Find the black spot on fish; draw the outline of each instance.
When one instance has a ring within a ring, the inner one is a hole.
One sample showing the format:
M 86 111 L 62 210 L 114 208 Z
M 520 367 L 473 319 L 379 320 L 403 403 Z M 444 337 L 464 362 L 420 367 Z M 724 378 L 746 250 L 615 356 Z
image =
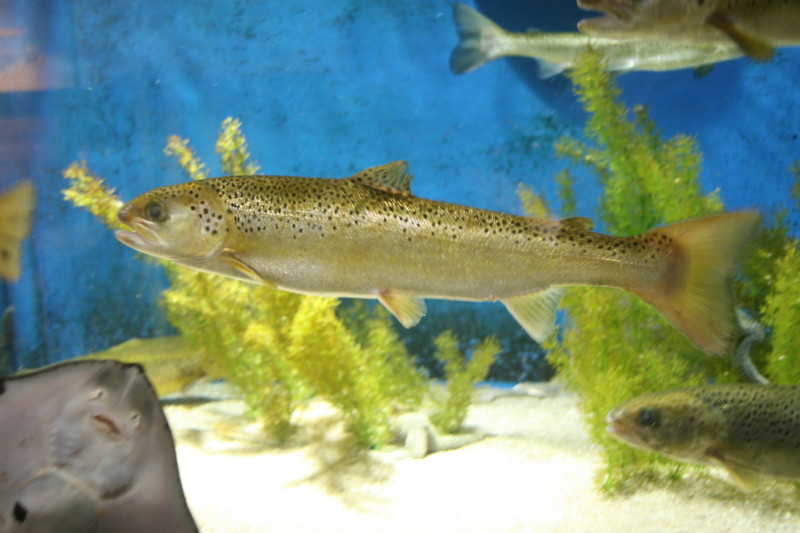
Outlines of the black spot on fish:
M 1 377 L 0 380 L 0 394 L 3 394 L 5 391 L 5 383 L 3 379 Z
M 26 508 L 19 502 L 16 502 L 13 508 L 13 514 L 14 520 L 18 523 L 22 523 L 26 520 L 28 512 Z

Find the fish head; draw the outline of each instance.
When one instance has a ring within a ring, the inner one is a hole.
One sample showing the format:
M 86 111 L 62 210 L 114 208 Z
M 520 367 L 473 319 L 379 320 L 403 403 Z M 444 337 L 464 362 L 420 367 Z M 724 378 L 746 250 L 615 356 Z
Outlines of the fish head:
M 649 37 L 670 35 L 691 32 L 702 26 L 713 10 L 715 2 L 707 0 L 578 0 L 577 4 L 581 9 L 602 12 L 603 16 L 581 20 L 578 24 L 579 31 L 587 35 L 611 38 Z
M 636 397 L 612 409 L 607 416 L 607 431 L 616 439 L 628 445 L 644 450 L 664 454 L 678 459 L 701 462 L 705 451 L 715 440 L 721 438 L 726 426 L 721 415 L 689 391 L 678 390 L 659 393 L 647 394 Z
M 182 184 L 162 187 L 146 192 L 123 206 L 118 215 L 119 220 L 134 231 L 118 230 L 115 234 L 118 240 L 137 251 L 176 262 L 201 261 L 212 256 L 222 247 L 227 227 L 227 220 L 224 207 L 210 188 L 201 182 L 191 182 Z

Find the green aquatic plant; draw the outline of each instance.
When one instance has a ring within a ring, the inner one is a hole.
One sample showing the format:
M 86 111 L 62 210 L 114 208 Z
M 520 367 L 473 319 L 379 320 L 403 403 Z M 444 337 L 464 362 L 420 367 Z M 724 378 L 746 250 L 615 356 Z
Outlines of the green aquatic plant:
M 103 180 L 92 173 L 84 160 L 80 162 L 73 162 L 63 173 L 63 177 L 70 181 L 70 186 L 63 191 L 64 198 L 75 205 L 86 209 L 111 229 L 124 227 L 117 218 L 117 214 L 123 203 L 119 197 L 115 195 L 115 189 L 106 186 Z
M 601 485 L 608 491 L 625 490 L 646 479 L 661 478 L 674 479 L 683 467 L 654 454 L 644 454 L 619 443 L 608 436 L 605 429 L 605 416 L 615 405 L 644 392 L 695 385 L 709 381 L 731 381 L 737 378 L 727 362 L 701 353 L 645 303 L 627 292 L 604 288 L 580 288 L 567 291 L 562 303 L 568 315 L 565 327 L 545 345 L 558 374 L 577 392 L 594 441 L 603 446 L 606 467 L 598 474 Z M 618 235 L 636 235 L 662 224 L 721 211 L 722 204 L 716 192 L 702 193 L 698 179 L 701 155 L 694 139 L 683 134 L 665 140 L 643 107 L 628 109 L 620 99 L 620 91 L 612 76 L 603 70 L 601 55 L 588 51 L 570 74 L 577 95 L 589 115 L 585 130 L 586 141 L 565 137 L 556 142 L 556 150 L 559 155 L 588 168 L 598 179 L 602 189 L 598 204 L 598 221 L 606 232 Z M 559 196 L 570 215 L 575 205 L 569 173 L 561 173 L 559 177 Z
M 352 332 L 334 312 L 338 300 L 300 295 L 191 270 L 166 261 L 160 261 L 170 281 L 170 287 L 164 291 L 161 300 L 169 320 L 192 347 L 204 350 L 207 356 L 220 365 L 226 378 L 241 391 L 253 414 L 262 421 L 266 430 L 280 440 L 285 440 L 293 431 L 289 418 L 296 407 L 314 393 L 323 395 L 343 411 L 358 443 L 363 446 L 379 446 L 389 439 L 389 416 L 393 403 L 399 398 L 412 408 L 418 404 L 422 395 L 421 379 L 385 314 L 370 317 L 367 325 L 362 325 L 358 334 Z M 71 166 L 64 174 L 71 183 L 64 196 L 77 205 L 87 207 L 109 226 L 117 226 L 116 212 L 124 204 L 84 164 Z M 258 166 L 248 162 L 247 145 L 238 120 L 226 119 L 216 146 L 225 174 L 248 175 L 258 172 Z M 176 158 L 189 177 L 200 180 L 208 176 L 206 167 L 191 148 L 187 140 L 171 135 L 164 153 Z
M 765 302 L 763 309 L 764 322 L 771 332 L 771 349 L 767 357 L 766 374 L 772 382 L 786 384 L 800 385 L 800 366 L 797 361 L 800 356 L 797 328 L 800 323 L 800 241 L 790 238 L 785 246 L 785 253 L 776 262 L 774 285 Z
M 500 351 L 500 345 L 497 339 L 492 337 L 483 340 L 474 349 L 467 360 L 458 349 L 458 339 L 450 331 L 445 331 L 436 338 L 434 342 L 436 348 L 435 357 L 443 363 L 447 387 L 446 393 L 431 417 L 431 422 L 440 430 L 446 433 L 454 433 L 460 431 L 467 414 L 467 410 L 473 399 L 476 383 L 484 379 L 495 358 Z
M 770 351 L 766 357 L 767 363 L 766 372 L 770 379 L 776 383 L 800 385 L 800 373 L 798 341 L 800 337 L 797 330 L 800 319 L 800 240 L 788 236 L 785 224 L 782 233 L 782 253 L 769 271 L 770 279 L 772 283 L 771 290 L 765 299 L 762 309 L 764 323 L 771 333 Z M 791 195 L 795 202 L 795 208 L 800 212 L 800 163 L 796 162 L 791 169 L 796 178 L 791 190 Z

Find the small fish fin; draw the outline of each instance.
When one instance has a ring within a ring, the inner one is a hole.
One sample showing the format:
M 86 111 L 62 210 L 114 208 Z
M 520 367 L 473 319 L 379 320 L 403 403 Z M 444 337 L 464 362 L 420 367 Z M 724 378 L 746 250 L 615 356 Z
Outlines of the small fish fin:
M 709 74 L 714 66 L 714 64 L 710 63 L 693 68 L 693 73 L 695 78 L 702 78 Z
M 464 74 L 471 71 L 496 58 L 491 49 L 493 43 L 497 41 L 497 37 L 506 32 L 489 19 L 463 3 L 454 3 L 453 8 L 453 15 L 460 41 L 451 53 L 450 62 L 450 70 L 455 74 Z
M 736 266 L 748 242 L 760 225 L 761 217 L 757 212 L 743 211 L 716 215 L 680 222 L 644 233 L 656 241 L 665 236 L 673 241 L 672 263 L 665 271 L 663 278 L 657 287 L 644 290 L 631 290 L 655 308 L 695 346 L 706 353 L 722 357 L 730 353 L 741 332 L 736 316 L 731 281 Z
M 388 290 L 382 290 L 378 295 L 378 299 L 398 320 L 406 329 L 415 326 L 426 313 L 426 306 L 424 300 L 414 296 L 395 292 Z
M 537 64 L 537 74 L 540 79 L 545 79 L 553 77 L 561 73 L 566 69 L 565 66 L 556 63 L 550 62 L 540 59 L 535 59 Z
M 705 21 L 710 25 L 717 28 L 726 34 L 730 38 L 749 56 L 758 61 L 767 61 L 771 60 L 774 54 L 775 50 L 774 46 L 743 31 L 736 26 L 725 14 L 719 13 L 714 13 Z
M 347 179 L 372 188 L 389 192 L 406 195 L 411 195 L 410 183 L 414 177 L 408 171 L 408 164 L 404 161 L 395 161 L 382 165 L 368 168 L 348 178 Z
M 21 274 L 21 243 L 30 233 L 32 222 L 32 217 L 35 205 L 35 188 L 31 180 L 23 180 L 12 188 L 0 194 L 0 278 L 17 282 Z
M 270 281 L 264 278 L 248 265 L 236 256 L 234 251 L 230 249 L 225 249 L 220 252 L 218 256 L 219 260 L 231 267 L 248 278 L 254 283 L 266 285 L 276 289 L 276 285 Z
M 594 223 L 591 219 L 584 217 L 571 217 L 560 220 L 561 224 L 566 228 L 576 230 L 582 230 L 589 231 L 594 228 Z
M 551 287 L 536 292 L 504 299 L 501 301 L 516 320 L 533 339 L 540 343 L 544 341 L 554 327 L 556 318 L 556 309 L 563 293 L 563 289 Z
M 745 491 L 750 491 L 757 485 L 761 477 L 758 471 L 750 467 L 732 461 L 727 457 L 723 451 L 716 449 L 711 449 L 706 451 L 706 455 L 712 460 L 711 462 L 724 468 L 739 487 Z

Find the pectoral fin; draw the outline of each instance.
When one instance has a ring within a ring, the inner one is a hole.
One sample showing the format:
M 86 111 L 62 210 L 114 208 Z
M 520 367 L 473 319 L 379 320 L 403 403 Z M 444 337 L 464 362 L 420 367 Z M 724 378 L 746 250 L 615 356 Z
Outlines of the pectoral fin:
M 275 284 L 264 278 L 243 261 L 236 256 L 233 250 L 226 249 L 219 253 L 219 260 L 225 264 L 233 268 L 254 283 L 266 285 L 273 288 L 277 288 Z
M 760 479 L 760 474 L 755 470 L 749 467 L 730 460 L 722 451 L 713 449 L 706 452 L 709 457 L 713 459 L 713 462 L 721 466 L 726 470 L 737 485 L 743 490 L 748 491 L 754 488 Z
M 726 15 L 718 13 L 713 13 L 707 20 L 708 24 L 721 30 L 730 38 L 749 56 L 758 61 L 768 61 L 772 59 L 775 51 L 774 47 L 768 43 L 745 32 L 738 28 Z
M 382 290 L 378 295 L 378 299 L 400 322 L 406 328 L 410 328 L 417 324 L 422 317 L 426 312 L 426 308 L 424 300 L 410 295 L 398 293 L 388 290 Z
M 554 327 L 556 315 L 556 309 L 563 292 L 560 288 L 549 287 L 540 291 L 501 300 L 515 319 L 532 338 L 538 342 L 542 343 Z

